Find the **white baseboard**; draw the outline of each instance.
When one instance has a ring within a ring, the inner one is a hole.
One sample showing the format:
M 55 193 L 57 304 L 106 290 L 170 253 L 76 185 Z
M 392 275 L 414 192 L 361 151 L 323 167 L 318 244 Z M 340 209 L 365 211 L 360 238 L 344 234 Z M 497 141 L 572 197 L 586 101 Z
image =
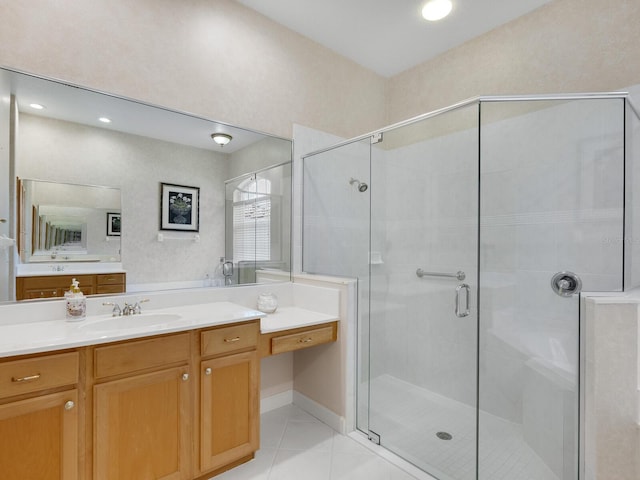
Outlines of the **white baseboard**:
M 340 416 L 327 408 L 302 394 L 296 391 L 293 391 L 293 403 L 338 432 L 344 435 L 346 429 L 345 418 Z
M 261 414 L 293 403 L 293 391 L 292 389 L 267 397 L 261 398 L 260 405 L 260 412 Z

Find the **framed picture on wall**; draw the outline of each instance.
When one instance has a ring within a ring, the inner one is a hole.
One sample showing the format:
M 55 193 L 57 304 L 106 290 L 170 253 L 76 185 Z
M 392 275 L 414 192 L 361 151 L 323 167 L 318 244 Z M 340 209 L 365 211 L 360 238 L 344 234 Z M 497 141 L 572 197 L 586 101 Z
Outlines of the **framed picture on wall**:
M 107 236 L 121 236 L 121 214 L 118 212 L 108 212 L 107 215 Z
M 199 187 L 184 186 L 171 184 L 161 183 L 161 214 L 160 229 L 165 230 L 199 232 Z

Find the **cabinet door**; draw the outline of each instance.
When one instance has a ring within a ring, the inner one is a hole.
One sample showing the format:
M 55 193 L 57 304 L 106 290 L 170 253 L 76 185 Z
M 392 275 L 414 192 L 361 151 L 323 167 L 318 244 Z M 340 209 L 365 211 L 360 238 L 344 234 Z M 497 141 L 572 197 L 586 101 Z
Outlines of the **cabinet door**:
M 202 362 L 201 389 L 201 468 L 203 472 L 219 468 L 253 453 L 259 448 L 259 425 L 258 366 L 257 351 L 251 351 L 227 356 Z
M 180 480 L 190 478 L 190 380 L 186 367 L 177 367 L 153 373 L 139 375 L 94 386 L 95 411 L 94 416 L 94 479 L 99 480 L 121 480 L 125 479 L 146 480 Z
M 36 479 L 41 480 L 76 480 L 78 476 L 78 426 L 77 389 L 10 403 L 0 406 L 0 474 L 2 478 L 16 480 Z

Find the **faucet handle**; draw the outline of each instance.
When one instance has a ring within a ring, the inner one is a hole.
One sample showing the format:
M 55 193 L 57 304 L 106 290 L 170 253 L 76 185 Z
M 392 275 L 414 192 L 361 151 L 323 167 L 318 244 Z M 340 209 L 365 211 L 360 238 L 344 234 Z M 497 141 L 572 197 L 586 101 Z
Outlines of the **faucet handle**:
M 120 316 L 122 315 L 122 311 L 120 307 L 117 303 L 111 302 L 103 302 L 103 306 L 113 306 L 112 312 L 112 316 Z
M 141 303 L 149 302 L 149 299 L 140 299 L 142 300 L 138 300 L 133 307 L 133 312 L 134 314 L 138 314 L 142 313 Z

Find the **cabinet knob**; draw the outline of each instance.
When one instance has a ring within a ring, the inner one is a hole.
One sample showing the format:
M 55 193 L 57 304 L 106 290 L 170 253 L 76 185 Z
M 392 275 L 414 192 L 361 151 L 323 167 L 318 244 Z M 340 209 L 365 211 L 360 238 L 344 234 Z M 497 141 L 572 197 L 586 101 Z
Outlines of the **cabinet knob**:
M 66 410 L 70 410 L 74 408 L 75 407 L 75 403 L 72 401 L 67 401 L 64 405 L 64 409 Z
M 212 371 L 213 370 L 209 367 L 210 368 L 206 368 L 204 372 L 206 376 L 207 375 L 211 375 Z
M 189 375 L 188 373 L 184 373 L 182 376 L 182 380 L 185 381 L 187 381 L 189 379 Z

